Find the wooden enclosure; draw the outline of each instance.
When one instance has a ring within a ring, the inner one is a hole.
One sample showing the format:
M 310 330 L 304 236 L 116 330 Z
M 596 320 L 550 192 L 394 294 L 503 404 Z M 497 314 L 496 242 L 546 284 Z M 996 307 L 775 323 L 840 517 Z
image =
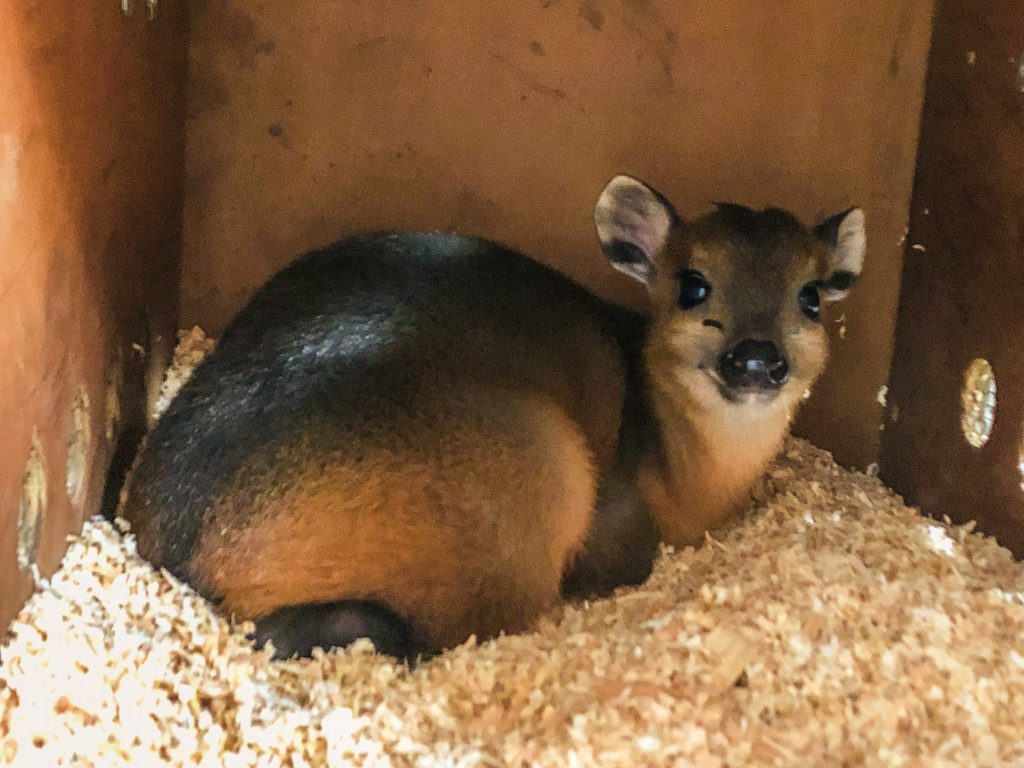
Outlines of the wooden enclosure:
M 166 3 L 158 24 L 149 22 L 144 11 L 126 19 L 117 2 L 78 4 L 23 2 L 0 3 L 0 360 L 0 555 L 0 624 L 4 626 L 31 590 L 30 560 L 46 575 L 58 566 L 68 536 L 100 508 L 108 468 L 116 457 L 124 464 L 143 428 L 146 386 L 155 385 L 173 347 L 178 286 L 186 68 L 186 15 L 178 3 Z
M 913 504 L 964 523 L 971 518 L 1019 556 L 1024 555 L 1024 290 L 1024 14 L 1019 5 L 991 0 L 943 0 L 938 6 L 922 126 L 921 143 L 904 274 L 883 457 L 884 477 Z M 974 358 L 990 361 L 996 385 L 996 405 L 990 438 L 980 449 L 967 443 L 960 427 L 965 372 Z
M 1019 332 L 1012 343 L 996 329 L 1021 328 L 1020 235 L 1021 93 L 1003 82 L 1007 44 L 1021 40 L 1019 19 L 1006 18 L 1002 36 L 985 37 L 982 18 L 966 0 L 940 1 L 912 233 L 930 252 L 909 251 L 898 338 L 895 331 L 932 19 L 932 0 L 762 4 L 697 0 L 482 0 L 473 4 L 420 0 L 345 3 L 226 0 L 138 2 L 127 16 L 120 0 L 84 4 L 11 2 L 0 7 L 0 348 L 7 363 L 0 375 L 0 625 L 29 593 L 31 564 L 18 552 L 38 540 L 37 564 L 44 575 L 57 566 L 66 536 L 111 498 L 139 436 L 177 328 L 200 323 L 214 336 L 263 280 L 300 252 L 356 230 L 395 228 L 458 230 L 503 241 L 563 270 L 603 296 L 640 306 L 643 296 L 603 262 L 591 227 L 592 204 L 607 178 L 620 171 L 646 178 L 691 216 L 716 199 L 787 206 L 809 221 L 858 203 L 868 211 L 869 249 L 867 271 L 832 333 L 833 363 L 801 417 L 797 430 L 860 469 L 881 459 L 885 476 L 927 508 L 974 517 L 1020 546 L 1020 476 L 996 476 L 1020 444 L 1024 407 L 1011 376 L 1024 365 Z M 964 451 L 955 430 L 963 363 L 975 355 L 990 358 L 1007 395 L 987 454 Z M 940 469 L 950 463 L 977 476 L 974 498 L 987 488 L 984 508 L 952 492 Z M 895 342 L 897 356 L 888 411 L 880 405 Z M 982 118 L 971 122 L 959 112 L 965 102 Z M 967 44 L 978 52 L 973 69 L 964 60 Z M 39 512 L 39 536 L 24 527 Z M 965 342 L 976 328 L 984 345 Z M 953 304 L 935 306 L 936 290 Z M 956 355 L 941 342 L 953 336 Z

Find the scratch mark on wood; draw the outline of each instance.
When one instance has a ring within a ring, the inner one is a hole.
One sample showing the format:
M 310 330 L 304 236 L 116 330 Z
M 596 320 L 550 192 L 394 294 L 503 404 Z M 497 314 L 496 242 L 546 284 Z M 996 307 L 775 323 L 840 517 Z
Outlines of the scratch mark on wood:
M 491 57 L 504 67 L 515 74 L 522 83 L 531 90 L 540 94 L 566 102 L 575 106 L 578 111 L 583 112 L 582 106 L 576 103 L 564 90 L 547 85 L 537 78 L 511 62 L 503 56 L 492 52 Z

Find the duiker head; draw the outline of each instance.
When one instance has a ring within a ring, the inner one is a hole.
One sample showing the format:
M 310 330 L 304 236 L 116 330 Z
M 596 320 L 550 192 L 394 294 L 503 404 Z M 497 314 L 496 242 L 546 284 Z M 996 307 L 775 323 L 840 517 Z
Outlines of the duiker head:
M 684 222 L 664 196 L 636 179 L 619 175 L 609 182 L 596 204 L 595 221 L 602 248 L 613 266 L 647 285 L 652 301 L 652 319 L 647 358 L 656 387 L 682 391 L 697 406 L 795 405 L 824 368 L 827 356 L 826 336 L 822 323 L 822 303 L 843 299 L 861 271 L 865 250 L 864 214 L 860 208 L 851 208 L 808 230 L 790 213 L 773 207 L 760 212 L 734 204 L 718 204 L 715 210 L 692 222 Z

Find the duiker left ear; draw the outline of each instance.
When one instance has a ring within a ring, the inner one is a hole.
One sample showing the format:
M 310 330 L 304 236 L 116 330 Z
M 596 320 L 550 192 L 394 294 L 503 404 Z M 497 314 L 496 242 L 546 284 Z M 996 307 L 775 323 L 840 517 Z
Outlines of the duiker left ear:
M 825 300 L 834 301 L 845 297 L 862 270 L 866 248 L 865 217 L 862 208 L 854 207 L 832 217 L 814 228 L 814 234 L 829 246 L 828 264 L 830 273 L 822 282 L 822 295 Z
M 597 202 L 594 213 L 595 223 L 602 250 L 615 268 L 646 284 L 650 283 L 656 274 L 658 257 L 666 242 L 672 226 L 680 220 L 674 209 L 660 193 L 635 178 L 619 174 L 607 184 Z

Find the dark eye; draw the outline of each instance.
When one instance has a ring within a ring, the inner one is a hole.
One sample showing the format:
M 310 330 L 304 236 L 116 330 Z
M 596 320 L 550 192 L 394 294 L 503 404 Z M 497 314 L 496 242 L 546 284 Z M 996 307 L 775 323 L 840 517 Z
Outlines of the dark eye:
M 799 294 L 798 299 L 801 311 L 810 319 L 816 321 L 820 320 L 820 303 L 819 284 L 815 282 L 804 285 Z
M 705 302 L 711 294 L 711 285 L 700 272 L 693 270 L 686 270 L 679 275 L 679 304 L 682 309 L 691 309 Z

